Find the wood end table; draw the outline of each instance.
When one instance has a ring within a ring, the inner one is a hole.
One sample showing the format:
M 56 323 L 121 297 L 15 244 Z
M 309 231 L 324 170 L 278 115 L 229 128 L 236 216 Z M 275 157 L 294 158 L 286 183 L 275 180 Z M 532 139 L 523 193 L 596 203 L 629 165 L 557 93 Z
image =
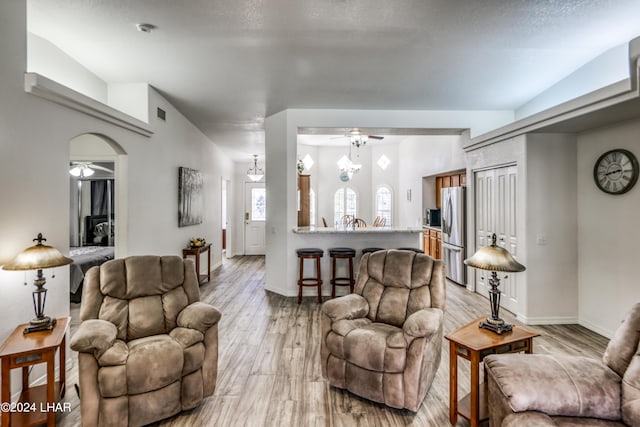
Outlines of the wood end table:
M 70 317 L 58 318 L 56 324 L 52 330 L 48 330 L 28 333 L 23 333 L 27 324 L 19 325 L 5 341 L 0 348 L 1 376 L 2 385 L 1 394 L 1 401 L 2 409 L 1 418 L 3 427 L 14 426 L 31 426 L 45 423 L 49 426 L 55 426 L 55 420 L 56 412 L 60 412 L 63 408 L 59 402 L 64 396 L 66 387 L 66 336 L 70 321 Z M 33 365 L 46 363 L 46 384 L 33 387 L 29 387 L 29 368 Z M 11 402 L 11 369 L 22 368 L 22 391 L 18 402 Z M 55 354 L 57 350 L 59 354 L 59 380 L 55 381 Z
M 211 267 L 211 242 L 202 246 L 192 246 L 182 249 L 183 259 L 190 255 L 195 257 L 195 266 L 196 272 L 198 279 L 199 284 L 201 285 L 210 281 Z M 207 274 L 200 274 L 200 255 L 206 252 L 207 254 Z
M 488 409 L 486 391 L 486 384 L 480 384 L 480 364 L 485 356 L 492 354 L 511 353 L 533 353 L 533 338 L 540 335 L 523 327 L 514 325 L 512 331 L 498 334 L 488 330 L 479 328 L 479 323 L 486 318 L 481 317 L 444 336 L 450 343 L 450 421 L 453 426 L 457 423 L 457 416 L 460 415 L 470 422 L 471 427 L 478 427 L 481 422 L 488 419 Z M 470 361 L 470 393 L 458 401 L 458 387 L 457 360 L 458 356 Z

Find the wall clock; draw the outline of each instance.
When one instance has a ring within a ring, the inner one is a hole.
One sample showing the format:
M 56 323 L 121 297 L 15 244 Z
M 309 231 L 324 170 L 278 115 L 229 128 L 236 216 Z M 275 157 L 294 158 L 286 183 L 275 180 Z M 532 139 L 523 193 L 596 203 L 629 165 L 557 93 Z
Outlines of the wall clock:
M 617 195 L 625 193 L 631 189 L 635 184 L 638 178 L 639 170 L 638 160 L 630 151 L 623 149 L 613 149 L 602 154 L 598 159 L 595 164 L 593 173 L 595 182 L 598 188 L 607 193 Z

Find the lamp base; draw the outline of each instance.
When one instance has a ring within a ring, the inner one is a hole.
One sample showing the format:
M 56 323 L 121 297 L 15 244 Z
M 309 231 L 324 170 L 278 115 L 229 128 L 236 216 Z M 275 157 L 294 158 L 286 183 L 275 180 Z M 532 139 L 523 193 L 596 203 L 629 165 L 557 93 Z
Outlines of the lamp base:
M 488 318 L 480 323 L 478 327 L 489 330 L 499 335 L 503 333 L 512 331 L 512 325 L 504 323 L 504 322 L 501 318 L 497 321 Z
M 47 316 L 39 319 L 38 318 L 32 319 L 28 325 L 27 325 L 23 331 L 23 334 L 27 334 L 33 332 L 48 330 L 52 330 L 55 326 L 57 322 L 55 318 L 53 319 Z

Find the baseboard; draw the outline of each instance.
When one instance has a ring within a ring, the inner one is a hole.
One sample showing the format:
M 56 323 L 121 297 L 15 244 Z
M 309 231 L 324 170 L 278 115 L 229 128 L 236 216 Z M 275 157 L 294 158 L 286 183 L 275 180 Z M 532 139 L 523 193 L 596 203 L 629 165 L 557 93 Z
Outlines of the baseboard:
M 297 289 L 294 289 L 281 287 L 265 285 L 265 290 L 287 297 L 290 297 L 297 296 Z M 303 290 L 303 296 L 305 296 L 305 292 Z
M 579 324 L 578 318 L 571 316 L 563 316 L 541 317 L 528 317 L 518 314 L 517 319 L 527 325 L 544 325 L 567 324 Z
M 584 320 L 581 320 L 577 323 L 584 327 L 605 337 L 610 339 L 614 336 L 614 331 L 609 330 L 596 325 L 588 321 Z
M 283 288 L 275 286 L 270 286 L 266 285 L 264 289 L 268 291 L 273 292 L 286 297 L 298 297 L 298 288 Z M 303 297 L 317 297 L 317 291 L 315 287 L 310 287 L 303 289 Z M 338 289 L 336 292 L 336 296 L 342 296 L 348 294 L 348 288 L 343 289 Z M 323 287 L 322 294 L 323 297 L 329 297 L 331 294 L 331 289 Z

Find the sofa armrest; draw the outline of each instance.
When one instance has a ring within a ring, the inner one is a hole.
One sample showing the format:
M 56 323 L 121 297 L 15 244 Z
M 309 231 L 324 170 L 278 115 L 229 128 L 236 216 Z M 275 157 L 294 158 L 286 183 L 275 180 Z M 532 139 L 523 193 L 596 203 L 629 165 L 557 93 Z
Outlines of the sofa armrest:
M 503 421 L 500 427 L 520 427 L 524 426 L 531 427 L 557 427 L 557 423 L 550 417 L 544 413 L 532 411 L 509 414 Z
M 403 333 L 413 338 L 425 337 L 433 334 L 437 332 L 441 326 L 443 321 L 443 310 L 436 308 L 428 308 L 426 309 L 422 309 L 408 316 L 403 325 Z
M 204 334 L 210 327 L 218 323 L 222 315 L 220 311 L 211 305 L 201 302 L 194 302 L 183 309 L 179 314 L 177 318 L 177 326 L 187 328 L 198 330 Z
M 349 294 L 344 296 L 332 299 L 325 302 L 322 306 L 322 312 L 330 318 L 332 322 L 343 319 L 353 319 L 365 317 L 369 311 L 369 305 L 366 299 L 360 295 L 356 294 Z
M 113 323 L 100 319 L 90 319 L 82 322 L 71 339 L 70 346 L 73 350 L 83 353 L 94 353 L 97 357 L 112 346 L 116 340 L 117 334 L 117 328 Z

